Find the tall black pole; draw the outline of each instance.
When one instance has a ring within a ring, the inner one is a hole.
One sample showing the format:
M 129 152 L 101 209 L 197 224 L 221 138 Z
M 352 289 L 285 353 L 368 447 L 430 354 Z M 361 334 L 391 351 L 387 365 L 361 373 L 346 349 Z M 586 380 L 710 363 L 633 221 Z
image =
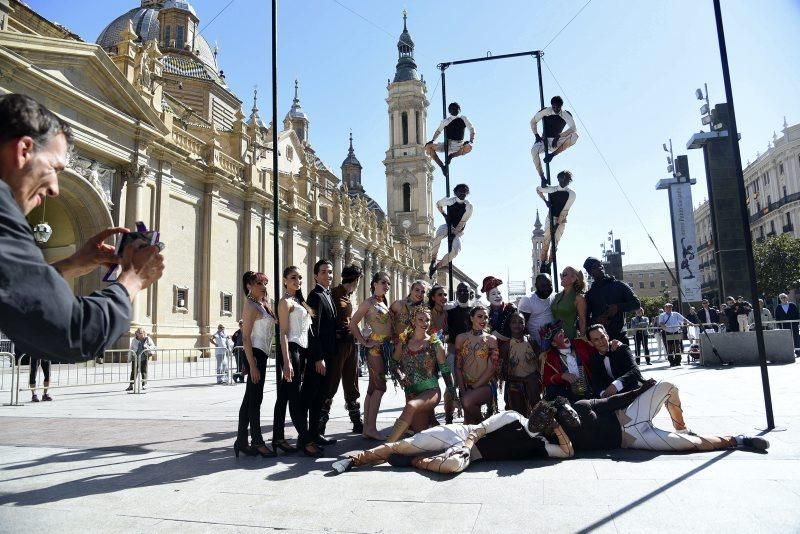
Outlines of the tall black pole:
M 446 191 L 446 196 L 449 197 L 451 193 L 449 171 L 449 160 L 448 153 L 449 143 L 446 130 L 443 130 L 444 162 L 443 173 L 445 177 Z M 442 107 L 443 119 L 447 118 L 446 81 L 445 71 L 447 66 L 441 64 Z M 448 293 L 450 302 L 454 300 L 453 278 L 452 259 L 448 263 Z M 446 221 L 447 229 L 447 240 L 448 257 L 449 259 L 452 247 L 452 230 L 449 221 Z M 433 251 L 435 254 L 439 251 Z
M 738 207 L 742 216 L 744 233 L 743 239 L 745 248 L 746 262 L 750 284 L 750 299 L 755 307 L 753 313 L 755 321 L 757 346 L 761 371 L 761 375 L 767 422 L 767 428 L 770 430 L 775 428 L 767 365 L 760 308 L 758 310 L 758 295 L 753 252 L 752 241 L 748 210 L 745 200 L 746 196 L 738 137 L 738 132 L 735 115 L 726 46 L 720 4 L 719 0 L 713 0 L 725 90 L 729 111 L 729 130 L 728 134 L 732 144 L 740 203 Z
M 278 149 L 277 92 L 278 88 L 277 67 L 277 0 L 272 0 L 272 32 L 271 55 L 272 87 L 272 171 L 273 203 L 273 252 L 274 260 L 273 281 L 275 306 L 276 311 L 281 295 L 280 249 L 279 242 L 279 180 Z M 275 340 L 279 339 L 278 325 L 276 324 Z
M 553 216 L 552 209 L 548 206 L 548 217 L 550 236 L 550 240 L 552 263 L 552 281 L 554 292 L 558 292 L 558 286 L 559 282 L 556 253 L 556 242 L 555 235 L 556 231 L 555 224 L 555 220 Z M 545 108 L 541 64 L 542 52 L 536 52 L 540 102 L 541 109 Z M 548 141 L 543 126 L 542 139 L 546 158 L 549 152 L 548 145 Z M 549 163 L 545 163 L 546 169 L 546 182 L 548 186 L 551 184 L 550 168 Z

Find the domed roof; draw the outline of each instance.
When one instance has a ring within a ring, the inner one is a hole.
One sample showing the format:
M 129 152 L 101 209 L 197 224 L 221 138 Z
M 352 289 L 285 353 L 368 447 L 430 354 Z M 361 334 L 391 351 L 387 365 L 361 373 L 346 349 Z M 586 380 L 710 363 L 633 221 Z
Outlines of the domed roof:
M 96 44 L 107 50 L 118 44 L 121 40 L 121 35 L 128 25 L 128 21 L 132 21 L 133 29 L 139 37 L 139 43 L 154 39 L 160 42 L 160 25 L 158 19 L 158 12 L 162 9 L 174 8 L 186 11 L 197 17 L 195 10 L 187 0 L 143 0 L 141 6 L 130 10 L 109 23 L 96 40 Z M 197 33 L 195 39 L 195 52 L 199 59 L 217 74 L 219 70 L 212 48 L 201 34 Z

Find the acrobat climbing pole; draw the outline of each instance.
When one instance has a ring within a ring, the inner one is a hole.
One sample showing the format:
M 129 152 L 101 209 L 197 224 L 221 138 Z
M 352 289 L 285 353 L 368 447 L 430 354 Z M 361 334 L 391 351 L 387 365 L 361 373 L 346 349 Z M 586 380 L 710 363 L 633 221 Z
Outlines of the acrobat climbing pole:
M 453 65 L 457 65 L 527 56 L 535 56 L 537 61 L 537 71 L 540 101 L 541 108 L 545 108 L 541 66 L 542 51 L 531 51 L 494 56 L 488 55 L 484 57 L 440 63 L 436 66 L 441 72 L 442 100 L 442 107 L 443 119 L 447 119 L 446 73 L 446 69 Z M 558 292 L 558 272 L 556 256 L 556 246 L 554 217 L 549 207 L 548 214 L 552 253 L 552 276 L 554 291 Z M 447 197 L 451 195 L 450 182 L 447 132 L 444 130 L 444 163 L 443 172 L 445 179 Z M 452 261 L 448 265 L 448 287 L 450 300 L 454 299 Z M 550 164 L 545 162 L 547 186 L 551 184 Z M 452 243 L 452 234 L 450 225 L 448 223 L 448 255 L 451 251 Z M 545 159 L 549 152 L 547 138 L 543 139 Z

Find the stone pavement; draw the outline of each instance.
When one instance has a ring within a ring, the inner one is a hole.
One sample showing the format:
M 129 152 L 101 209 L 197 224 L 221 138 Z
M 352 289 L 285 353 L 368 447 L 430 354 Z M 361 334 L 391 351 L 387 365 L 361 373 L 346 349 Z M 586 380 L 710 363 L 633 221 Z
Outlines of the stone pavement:
M 768 435 L 772 445 L 767 455 L 737 450 L 687 455 L 618 450 L 565 461 L 477 462 L 458 476 L 445 476 L 385 466 L 330 476 L 331 460 L 342 453 L 370 445 L 348 432 L 350 423 L 338 397 L 328 432 L 341 440 L 325 450 L 328 457 L 315 460 L 294 454 L 271 459 L 232 456 L 232 447 L 243 386 L 209 385 L 213 379 L 152 383 L 144 395 L 125 394 L 123 385 L 53 390 L 54 402 L 0 408 L 0 532 L 267 532 L 542 532 L 598 531 L 603 532 L 779 532 L 800 531 L 800 419 L 797 408 L 800 365 L 770 366 L 776 424 L 783 429 Z M 659 363 L 644 370 L 650 376 L 674 381 L 680 386 L 688 425 L 698 433 L 758 433 L 765 423 L 759 368 L 702 369 L 688 366 L 673 370 Z M 378 422 L 386 434 L 402 407 L 403 395 L 389 387 Z M 274 374 L 270 374 L 264 401 L 263 432 L 270 436 L 274 398 Z M 656 420 L 666 429 L 669 422 L 663 414 Z

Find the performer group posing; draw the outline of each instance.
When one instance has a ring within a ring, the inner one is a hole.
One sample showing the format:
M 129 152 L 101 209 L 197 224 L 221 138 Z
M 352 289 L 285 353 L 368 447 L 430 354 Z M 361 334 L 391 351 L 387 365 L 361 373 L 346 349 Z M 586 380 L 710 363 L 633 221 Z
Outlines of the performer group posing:
M 305 300 L 302 290 L 302 276 L 295 266 L 283 271 L 284 293 L 274 313 L 267 291 L 268 279 L 263 273 L 248 272 L 243 275 L 243 288 L 247 297 L 241 317 L 247 379 L 234 452 L 267 457 L 298 451 L 317 458 L 336 440 L 324 435 L 329 411 L 340 381 L 354 433 L 382 443 L 371 449 L 356 452 L 333 464 L 336 471 L 385 462 L 456 474 L 478 459 L 511 460 L 572 457 L 577 451 L 618 448 L 688 452 L 737 447 L 765 450 L 770 444 L 760 437 L 706 436 L 690 432 L 685 423 L 678 389 L 673 383 L 644 380 L 622 335 L 611 338 L 602 321 L 611 324 L 612 306 L 622 313 L 635 303 L 607 303 L 604 313 L 581 317 L 594 308 L 590 289 L 587 305 L 575 305 L 571 314 L 557 313 L 566 320 L 552 318 L 538 303 L 567 299 L 576 302 L 587 299 L 581 272 L 566 266 L 564 279 L 578 273 L 575 281 L 554 297 L 548 275 L 539 275 L 535 292 L 521 302 L 521 310 L 503 301 L 498 277 L 486 276 L 481 289 L 491 304 L 473 306 L 467 285 L 459 284 L 456 302 L 446 302 L 446 288 L 416 280 L 408 296 L 389 304 L 390 276 L 380 271 L 370 279 L 370 296 L 353 312 L 351 298 L 363 275 L 355 264 L 342 269 L 342 283 L 331 290 L 332 264 L 323 259 L 314 266 L 316 284 Z M 276 368 L 277 390 L 271 446 L 261 436 L 260 413 L 266 368 L 276 320 L 280 330 Z M 381 398 L 387 387 L 387 377 L 405 392 L 406 404 L 386 438 L 375 426 Z M 370 382 L 364 400 L 364 422 L 360 415 L 355 342 L 365 347 Z M 669 431 L 655 427 L 652 420 L 664 405 L 675 427 Z M 294 445 L 283 437 L 287 405 L 298 439 Z M 445 425 L 439 425 L 434 413 L 442 397 L 440 378 L 445 383 Z M 614 283 L 613 277 L 595 278 L 592 289 Z M 453 423 L 455 407 L 463 409 L 463 423 Z M 540 324 L 534 337 L 530 324 Z
M 583 450 L 622 448 L 690 452 L 736 447 L 765 450 L 770 444 L 761 437 L 698 436 L 686 427 L 677 386 L 667 381 L 644 380 L 628 347 L 623 314 L 640 309 L 640 303 L 628 285 L 607 275 L 600 260 L 588 257 L 582 266 L 593 279 L 588 292 L 583 271 L 567 265 L 560 274 L 563 289 L 554 295 L 550 271 L 552 252 L 562 235 L 575 197 L 572 172 L 558 171 L 558 186 L 551 186 L 539 160 L 543 151 L 546 164 L 577 141 L 575 123 L 558 95 L 531 119 L 534 164 L 541 181 L 536 191 L 548 208 L 541 272 L 536 278 L 534 291 L 516 304 L 504 302 L 500 279 L 487 275 L 480 288 L 489 305 L 475 304 L 468 286 L 458 284 L 455 302 L 447 302 L 446 288 L 417 279 L 406 296 L 390 303 L 391 279 L 385 271 L 372 274 L 369 295 L 354 311 L 351 297 L 358 287 L 363 274 L 356 264 L 342 268 L 340 285 L 332 289 L 333 264 L 323 259 L 314 264 L 315 285 L 304 299 L 299 268 L 291 266 L 282 271 L 284 292 L 274 313 L 267 294 L 267 277 L 262 273 L 246 272 L 242 280 L 247 297 L 242 316 L 242 335 L 248 380 L 240 411 L 234 454 L 275 456 L 278 450 L 320 457 L 325 447 L 337 441 L 325 435 L 330 411 L 340 381 L 353 432 L 382 443 L 333 463 L 335 472 L 385 462 L 456 474 L 478 459 L 515 460 L 534 458 L 568 458 Z M 434 236 L 428 273 L 431 279 L 460 253 L 463 233 L 473 211 L 467 184 L 461 184 L 436 204 L 445 220 Z M 476 130 L 454 102 L 425 150 L 447 175 L 451 159 L 471 153 Z M 276 320 L 279 328 L 276 361 L 277 392 L 271 448 L 260 434 L 260 411 L 267 362 Z M 388 380 L 404 390 L 406 403 L 387 437 L 377 429 L 377 417 Z M 360 417 L 356 345 L 364 348 L 369 378 Z M 665 405 L 674 429 L 657 429 L 652 420 Z M 286 408 L 298 435 L 294 446 L 284 438 Z M 443 399 L 445 425 L 438 424 L 434 411 Z M 449 238 L 448 253 L 438 261 L 438 250 L 445 237 Z M 463 423 L 454 423 L 455 414 L 463 415 Z M 444 164 L 436 152 L 447 152 Z M 442 131 L 446 140 L 435 143 Z

